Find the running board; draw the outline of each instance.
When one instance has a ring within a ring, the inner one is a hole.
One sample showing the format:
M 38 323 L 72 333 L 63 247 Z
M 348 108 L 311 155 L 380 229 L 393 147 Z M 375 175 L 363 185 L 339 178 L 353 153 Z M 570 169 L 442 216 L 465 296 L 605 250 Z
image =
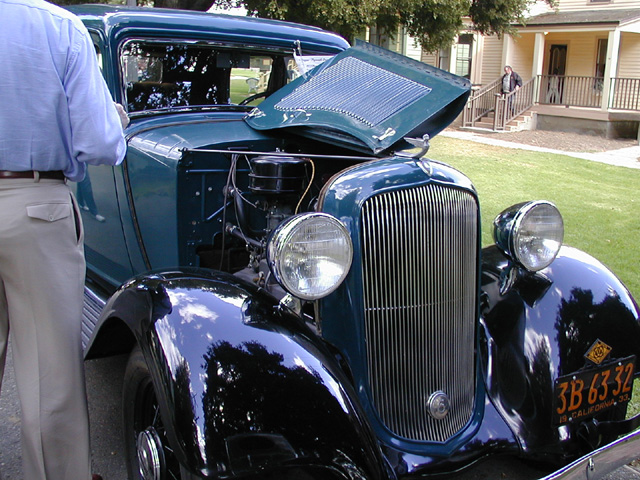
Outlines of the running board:
M 84 296 L 82 322 L 82 343 L 83 351 L 85 351 L 96 327 L 97 323 L 106 304 L 106 301 L 101 298 L 87 286 L 85 284 L 84 291 Z

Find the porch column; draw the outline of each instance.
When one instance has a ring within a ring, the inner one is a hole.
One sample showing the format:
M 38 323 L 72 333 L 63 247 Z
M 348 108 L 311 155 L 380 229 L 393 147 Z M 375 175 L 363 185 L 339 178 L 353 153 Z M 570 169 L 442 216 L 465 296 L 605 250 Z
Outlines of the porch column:
M 501 73 L 505 65 L 510 65 L 511 61 L 513 45 L 513 39 L 511 35 L 505 34 L 503 37 L 502 61 L 502 63 L 500 70 Z
M 482 67 L 484 44 L 484 36 L 474 33 L 473 36 L 472 52 L 471 73 L 471 79 L 472 83 L 477 85 L 482 84 Z
M 545 46 L 545 37 L 543 33 L 540 32 L 535 34 L 535 39 L 533 55 L 532 74 L 535 79 L 536 77 L 534 93 L 534 103 L 539 103 L 540 89 L 539 80 L 543 70 L 543 65 Z
M 456 72 L 457 47 L 458 37 L 457 35 L 455 39 L 455 40 L 451 46 L 450 48 L 449 59 L 449 66 L 448 71 L 455 74 Z
M 610 99 L 614 93 L 611 89 L 611 78 L 616 76 L 618 62 L 621 33 L 619 28 L 609 32 L 608 40 L 608 44 L 606 61 L 601 102 L 601 108 L 604 112 L 608 110 Z

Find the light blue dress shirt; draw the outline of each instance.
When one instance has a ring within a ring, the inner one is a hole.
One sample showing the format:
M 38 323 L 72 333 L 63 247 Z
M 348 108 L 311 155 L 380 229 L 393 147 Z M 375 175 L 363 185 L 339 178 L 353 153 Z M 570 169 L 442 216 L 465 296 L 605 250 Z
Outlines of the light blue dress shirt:
M 42 0 L 0 0 L 0 170 L 22 171 L 29 170 L 49 171 L 62 170 L 71 181 L 80 181 L 85 176 L 86 164 L 119 164 L 124 157 L 126 146 L 119 117 L 98 66 L 94 46 L 86 29 L 80 20 L 69 12 Z

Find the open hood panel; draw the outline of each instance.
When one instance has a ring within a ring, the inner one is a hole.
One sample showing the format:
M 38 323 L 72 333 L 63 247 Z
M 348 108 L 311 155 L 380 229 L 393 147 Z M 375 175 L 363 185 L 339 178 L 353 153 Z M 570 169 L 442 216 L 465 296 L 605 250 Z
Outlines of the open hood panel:
M 251 127 L 260 130 L 289 128 L 302 135 L 375 153 L 406 147 L 403 138 L 433 137 L 452 122 L 462 110 L 470 92 L 470 82 L 466 79 L 370 44 L 360 43 L 328 60 L 274 93 L 249 114 L 246 120 Z

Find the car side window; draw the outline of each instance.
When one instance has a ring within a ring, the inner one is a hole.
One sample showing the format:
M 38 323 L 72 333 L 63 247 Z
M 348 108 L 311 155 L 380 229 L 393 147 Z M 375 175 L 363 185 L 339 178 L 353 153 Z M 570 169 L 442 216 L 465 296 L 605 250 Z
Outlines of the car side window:
M 103 58 L 102 51 L 100 44 L 100 39 L 99 35 L 95 32 L 91 31 L 90 33 L 94 46 L 96 54 L 98 66 L 99 66 L 101 72 L 104 72 Z
M 254 96 L 265 96 L 271 85 L 276 88 L 287 79 L 272 81 L 272 73 L 277 62 L 288 66 L 290 57 L 272 54 L 264 55 L 216 46 L 158 42 L 138 40 L 131 40 L 124 45 L 121 51 L 121 64 L 126 93 L 128 111 L 133 112 L 171 107 L 239 104 L 248 98 Z

